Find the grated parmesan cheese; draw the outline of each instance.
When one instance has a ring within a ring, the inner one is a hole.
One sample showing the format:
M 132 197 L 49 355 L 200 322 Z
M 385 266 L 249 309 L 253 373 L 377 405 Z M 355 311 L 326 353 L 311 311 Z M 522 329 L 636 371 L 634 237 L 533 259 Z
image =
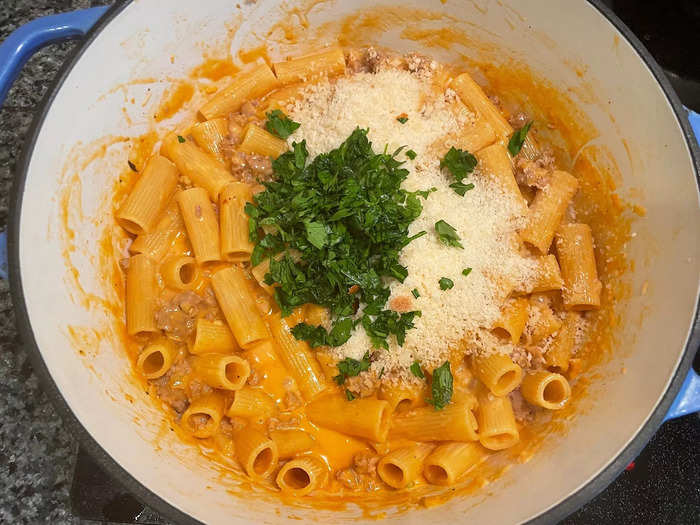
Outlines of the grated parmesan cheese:
M 429 371 L 443 363 L 452 349 L 460 345 L 468 351 L 511 353 L 513 348 L 488 332 L 500 314 L 500 308 L 515 284 L 531 280 L 536 269 L 535 262 L 519 253 L 516 230 L 525 224 L 521 204 L 476 172 L 468 178 L 476 187 L 461 197 L 450 188 L 450 176 L 439 169 L 440 160 L 451 146 L 459 147 L 459 134 L 465 127 L 474 125 L 474 117 L 449 89 L 438 91 L 428 77 L 390 68 L 374 74 L 362 73 L 316 84 L 305 89 L 299 98 L 286 108 L 290 118 L 302 124 L 288 141 L 306 140 L 311 157 L 338 147 L 356 127 L 368 128 L 374 151 L 393 151 L 402 145 L 417 152 L 415 160 L 405 159 L 410 173 L 403 187 L 410 191 L 438 188 L 423 201 L 423 213 L 410 226 L 410 236 L 424 230 L 429 233 L 413 241 L 401 252 L 400 261 L 409 270 L 405 283 L 392 281 L 389 304 L 402 304 L 402 310 L 420 310 L 423 315 L 414 320 L 415 328 L 408 331 L 404 345 L 400 348 L 392 337 L 388 351 L 375 350 L 371 367 L 375 377 L 384 369 L 382 381 L 413 380 L 408 368 L 416 359 Z M 329 350 L 335 357 L 360 359 L 372 346 L 364 330 L 358 328 L 344 345 Z M 433 225 L 442 219 L 457 229 L 464 250 L 440 244 Z M 453 289 L 442 291 L 437 283 L 442 276 L 454 281 Z M 402 113 L 409 117 L 404 125 L 395 119 Z M 464 268 L 473 268 L 468 276 L 461 275 Z M 418 289 L 420 297 L 415 299 L 410 291 Z

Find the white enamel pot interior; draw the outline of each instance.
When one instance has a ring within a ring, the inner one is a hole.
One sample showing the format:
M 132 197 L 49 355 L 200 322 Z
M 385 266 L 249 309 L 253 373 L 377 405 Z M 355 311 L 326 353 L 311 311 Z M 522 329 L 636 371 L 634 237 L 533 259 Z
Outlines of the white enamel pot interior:
M 338 523 L 363 520 L 353 508 L 338 512 L 286 508 L 273 500 L 241 496 L 213 469 L 194 447 L 184 445 L 164 426 L 162 412 L 134 381 L 128 359 L 115 338 L 90 339 L 89 330 L 78 333 L 91 349 L 86 356 L 76 350 L 70 326 L 94 327 L 99 333 L 110 322 L 96 301 L 81 302 L 64 260 L 65 238 L 60 233 L 61 168 L 73 162 L 66 176 L 76 174 L 81 184 L 71 183 L 82 202 L 83 225 L 76 228 L 72 259 L 85 292 L 104 295 L 97 268 L 97 238 L 111 223 L 108 191 L 127 157 L 119 140 L 92 164 L 70 157 L 76 144 L 90 144 L 105 136 L 136 136 L 144 132 L 152 112 L 143 83 L 117 88 L 135 79 L 154 78 L 162 82 L 148 84 L 154 94 L 201 62 L 207 43 L 226 35 L 237 15 L 243 20 L 230 45 L 235 49 L 254 45 L 272 24 L 287 15 L 274 1 L 242 2 L 239 10 L 231 0 L 120 2 L 102 19 L 60 78 L 26 148 L 25 162 L 17 184 L 10 247 L 12 277 L 19 322 L 51 395 L 86 446 L 113 475 L 144 501 L 175 520 L 214 523 L 299 523 L 298 519 Z M 529 463 L 515 466 L 477 495 L 449 500 L 445 505 L 387 518 L 398 522 L 507 523 L 557 520 L 603 489 L 655 432 L 689 365 L 690 332 L 696 313 L 699 267 L 700 216 L 696 172 L 687 136 L 676 112 L 681 106 L 656 77 L 660 72 L 636 40 L 599 7 L 583 0 L 478 1 L 403 0 L 400 5 L 451 13 L 472 37 L 500 47 L 504 56 L 526 61 L 539 74 L 569 93 L 599 129 L 598 141 L 609 146 L 622 173 L 619 193 L 627 195 L 637 188 L 636 201 L 648 210 L 627 248 L 637 267 L 629 277 L 633 294 L 623 308 L 624 319 L 644 318 L 644 323 L 623 323 L 619 332 L 619 355 L 597 371 L 599 380 L 592 383 L 585 408 L 571 424 L 565 439 L 552 437 Z M 355 11 L 395 2 L 384 0 L 320 2 L 307 12 L 311 27 Z M 395 50 L 422 50 L 415 42 L 402 40 L 392 27 L 379 40 Z M 578 97 L 584 82 L 595 87 L 598 102 Z M 438 52 L 438 58 L 454 58 L 471 50 L 459 47 Z M 302 42 L 282 50 L 290 55 L 310 49 Z M 576 75 L 569 64 L 584 64 L 585 79 Z M 623 136 L 633 156 L 632 161 L 624 154 Z M 126 113 L 121 109 L 131 96 L 136 98 Z M 639 294 L 645 282 L 648 293 Z

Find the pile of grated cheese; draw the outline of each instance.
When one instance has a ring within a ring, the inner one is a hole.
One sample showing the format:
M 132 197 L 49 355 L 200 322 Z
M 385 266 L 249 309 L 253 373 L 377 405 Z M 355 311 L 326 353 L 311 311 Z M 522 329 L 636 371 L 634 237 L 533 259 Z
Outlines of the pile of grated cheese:
M 308 86 L 286 109 L 287 114 L 302 126 L 287 140 L 298 142 L 305 138 L 311 158 L 338 147 L 356 127 L 366 128 L 374 150 L 391 152 L 403 145 L 417 153 L 415 160 L 405 158 L 410 174 L 402 186 L 409 191 L 438 188 L 423 201 L 423 213 L 410 225 L 410 236 L 424 230 L 429 233 L 413 241 L 401 253 L 399 262 L 408 268 L 408 276 L 403 284 L 393 280 L 388 307 L 400 311 L 421 310 L 422 316 L 415 319 L 415 328 L 408 331 L 404 345 L 400 347 L 392 337 L 389 350 L 375 350 L 371 367 L 375 377 L 384 369 L 383 381 L 413 380 L 408 368 L 416 359 L 427 371 L 439 366 L 458 345 L 468 351 L 478 348 L 480 352 L 508 351 L 499 340 L 488 333 L 500 314 L 500 308 L 514 285 L 531 279 L 535 271 L 535 261 L 519 254 L 516 230 L 523 225 L 522 207 L 476 170 L 467 180 L 476 186 L 462 197 L 449 187 L 451 176 L 440 169 L 440 160 L 451 146 L 459 147 L 459 132 L 474 124 L 474 117 L 449 89 L 437 90 L 428 78 L 397 69 L 389 69 L 374 73 L 361 73 Z M 372 346 L 364 330 L 359 327 L 344 345 L 329 350 L 335 357 L 360 359 Z M 434 224 L 441 219 L 456 228 L 463 250 L 439 243 Z M 442 276 L 451 279 L 455 287 L 443 291 L 438 284 Z M 396 117 L 405 115 L 408 120 L 402 124 Z M 468 276 L 461 275 L 466 267 L 472 269 Z M 411 293 L 415 288 L 418 298 Z

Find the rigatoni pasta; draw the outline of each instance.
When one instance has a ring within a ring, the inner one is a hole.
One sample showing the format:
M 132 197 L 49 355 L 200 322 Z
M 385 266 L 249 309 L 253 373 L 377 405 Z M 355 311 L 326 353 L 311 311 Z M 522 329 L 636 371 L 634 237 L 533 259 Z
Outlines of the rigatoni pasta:
M 178 173 L 176 167 L 164 157 L 157 155 L 150 159 L 127 199 L 117 212 L 117 219 L 120 225 L 129 232 L 138 235 L 152 232 L 170 200 L 176 187 L 178 179 Z
M 228 476 L 241 476 L 291 502 L 315 499 L 314 504 L 393 493 L 386 501 L 404 502 L 403 493 L 426 502 L 486 481 L 511 457 L 523 458 L 543 413 L 554 418 L 576 393 L 576 379 L 591 347 L 589 336 L 610 313 L 611 294 L 601 292 L 608 275 L 597 271 L 593 238 L 602 239 L 600 222 L 578 223 L 593 212 L 578 213 L 590 190 L 580 170 L 561 171 L 542 138 L 546 122 L 532 121 L 513 100 L 501 100 L 462 70 L 417 54 L 397 55 L 375 49 L 349 50 L 334 46 L 307 56 L 257 65 L 231 76 L 230 83 L 203 103 L 195 120 L 162 135 L 159 151 L 147 152 L 144 171 L 120 182 L 130 193 L 117 199 L 113 218 L 125 230 L 119 240 L 123 277 L 126 324 L 134 370 L 169 411 L 172 429 L 182 429 L 210 457 L 225 463 Z M 200 86 L 209 94 L 216 89 L 209 79 Z M 597 256 L 608 255 L 610 247 L 600 245 Z

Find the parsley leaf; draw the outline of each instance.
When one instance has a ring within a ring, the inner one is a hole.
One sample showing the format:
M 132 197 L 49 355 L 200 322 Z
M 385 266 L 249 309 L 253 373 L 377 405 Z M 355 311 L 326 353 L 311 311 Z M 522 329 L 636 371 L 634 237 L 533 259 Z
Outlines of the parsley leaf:
M 437 191 L 437 187 L 432 187 L 427 190 L 420 190 L 413 192 L 417 195 L 423 197 L 421 198 L 427 199 L 430 194 Z
M 422 370 L 418 361 L 416 359 L 410 367 L 410 370 L 414 376 L 424 380 L 425 376 Z
M 402 124 L 404 124 L 408 121 L 408 117 L 406 116 L 398 116 L 396 120 Z
M 267 120 L 265 124 L 266 129 L 271 133 L 284 140 L 300 127 L 300 124 L 291 120 L 279 109 L 266 113 Z
M 306 236 L 309 242 L 318 249 L 322 249 L 326 245 L 327 241 L 327 235 L 326 230 L 324 225 L 318 222 L 306 222 L 305 225 L 306 232 Z
M 366 352 L 360 361 L 350 358 L 345 358 L 337 363 L 339 374 L 333 378 L 337 384 L 342 385 L 345 381 L 347 377 L 353 377 L 359 375 L 360 373 L 368 370 L 370 365 L 369 352 Z
M 348 389 L 345 390 L 346 398 L 349 401 L 356 399 L 356 396 Z
M 411 293 L 416 299 L 420 297 L 420 295 L 419 291 L 415 288 L 414 288 Z
M 517 155 L 520 151 L 526 139 L 527 134 L 529 131 L 533 121 L 530 121 L 521 128 L 513 133 L 509 141 L 508 146 L 508 150 L 512 157 Z
M 186 139 L 180 135 L 177 135 L 178 142 L 181 143 L 185 143 L 186 141 Z
M 427 232 L 409 235 L 409 225 L 422 213 L 421 192 L 409 192 L 400 187 L 409 172 L 397 158 L 402 149 L 391 154 L 374 152 L 365 130 L 357 128 L 338 148 L 310 160 L 305 141 L 294 142 L 291 149 L 272 161 L 273 179 L 263 182 L 266 191 L 256 194 L 245 210 L 249 218 L 249 238 L 255 245 L 251 258 L 253 266 L 268 259 L 271 267 L 265 277 L 265 284 L 275 285 L 275 299 L 284 317 L 303 304 L 312 303 L 328 308 L 331 316 L 331 329 L 300 324 L 293 328 L 294 336 L 315 346 L 337 346 L 345 342 L 355 327 L 362 325 L 375 348 L 388 348 L 388 340 L 393 336 L 399 344 L 403 344 L 407 330 L 413 328 L 413 318 L 421 312 L 398 313 L 386 308 L 392 280 L 404 281 L 409 272 L 399 262 L 399 254 L 406 245 Z M 348 319 L 359 311 L 360 315 L 353 323 Z
M 444 364 L 434 370 L 432 377 L 431 391 L 432 397 L 425 400 L 434 406 L 436 410 L 442 410 L 451 400 L 453 392 L 453 378 L 448 360 Z
M 439 241 L 446 245 L 464 249 L 461 243 L 459 242 L 460 238 L 457 233 L 456 229 L 443 220 L 440 220 L 435 223 L 435 229 L 438 236 Z
M 443 277 L 439 279 L 439 285 L 441 290 L 447 290 L 453 288 L 454 284 L 454 282 L 450 279 L 446 277 Z
M 408 149 L 405 153 L 406 157 L 407 157 L 412 160 L 414 160 L 415 159 L 417 155 L 415 151 Z
M 455 192 L 461 196 L 464 196 L 466 192 L 474 188 L 474 184 L 471 183 L 465 184 L 462 182 L 456 182 L 449 185 Z
M 473 268 L 469 267 L 462 270 L 462 275 L 467 276 L 471 273 L 472 269 Z
M 447 168 L 457 181 L 460 181 L 473 171 L 477 164 L 477 160 L 476 157 L 467 151 L 465 151 L 451 147 L 450 149 L 440 162 L 440 168 Z

